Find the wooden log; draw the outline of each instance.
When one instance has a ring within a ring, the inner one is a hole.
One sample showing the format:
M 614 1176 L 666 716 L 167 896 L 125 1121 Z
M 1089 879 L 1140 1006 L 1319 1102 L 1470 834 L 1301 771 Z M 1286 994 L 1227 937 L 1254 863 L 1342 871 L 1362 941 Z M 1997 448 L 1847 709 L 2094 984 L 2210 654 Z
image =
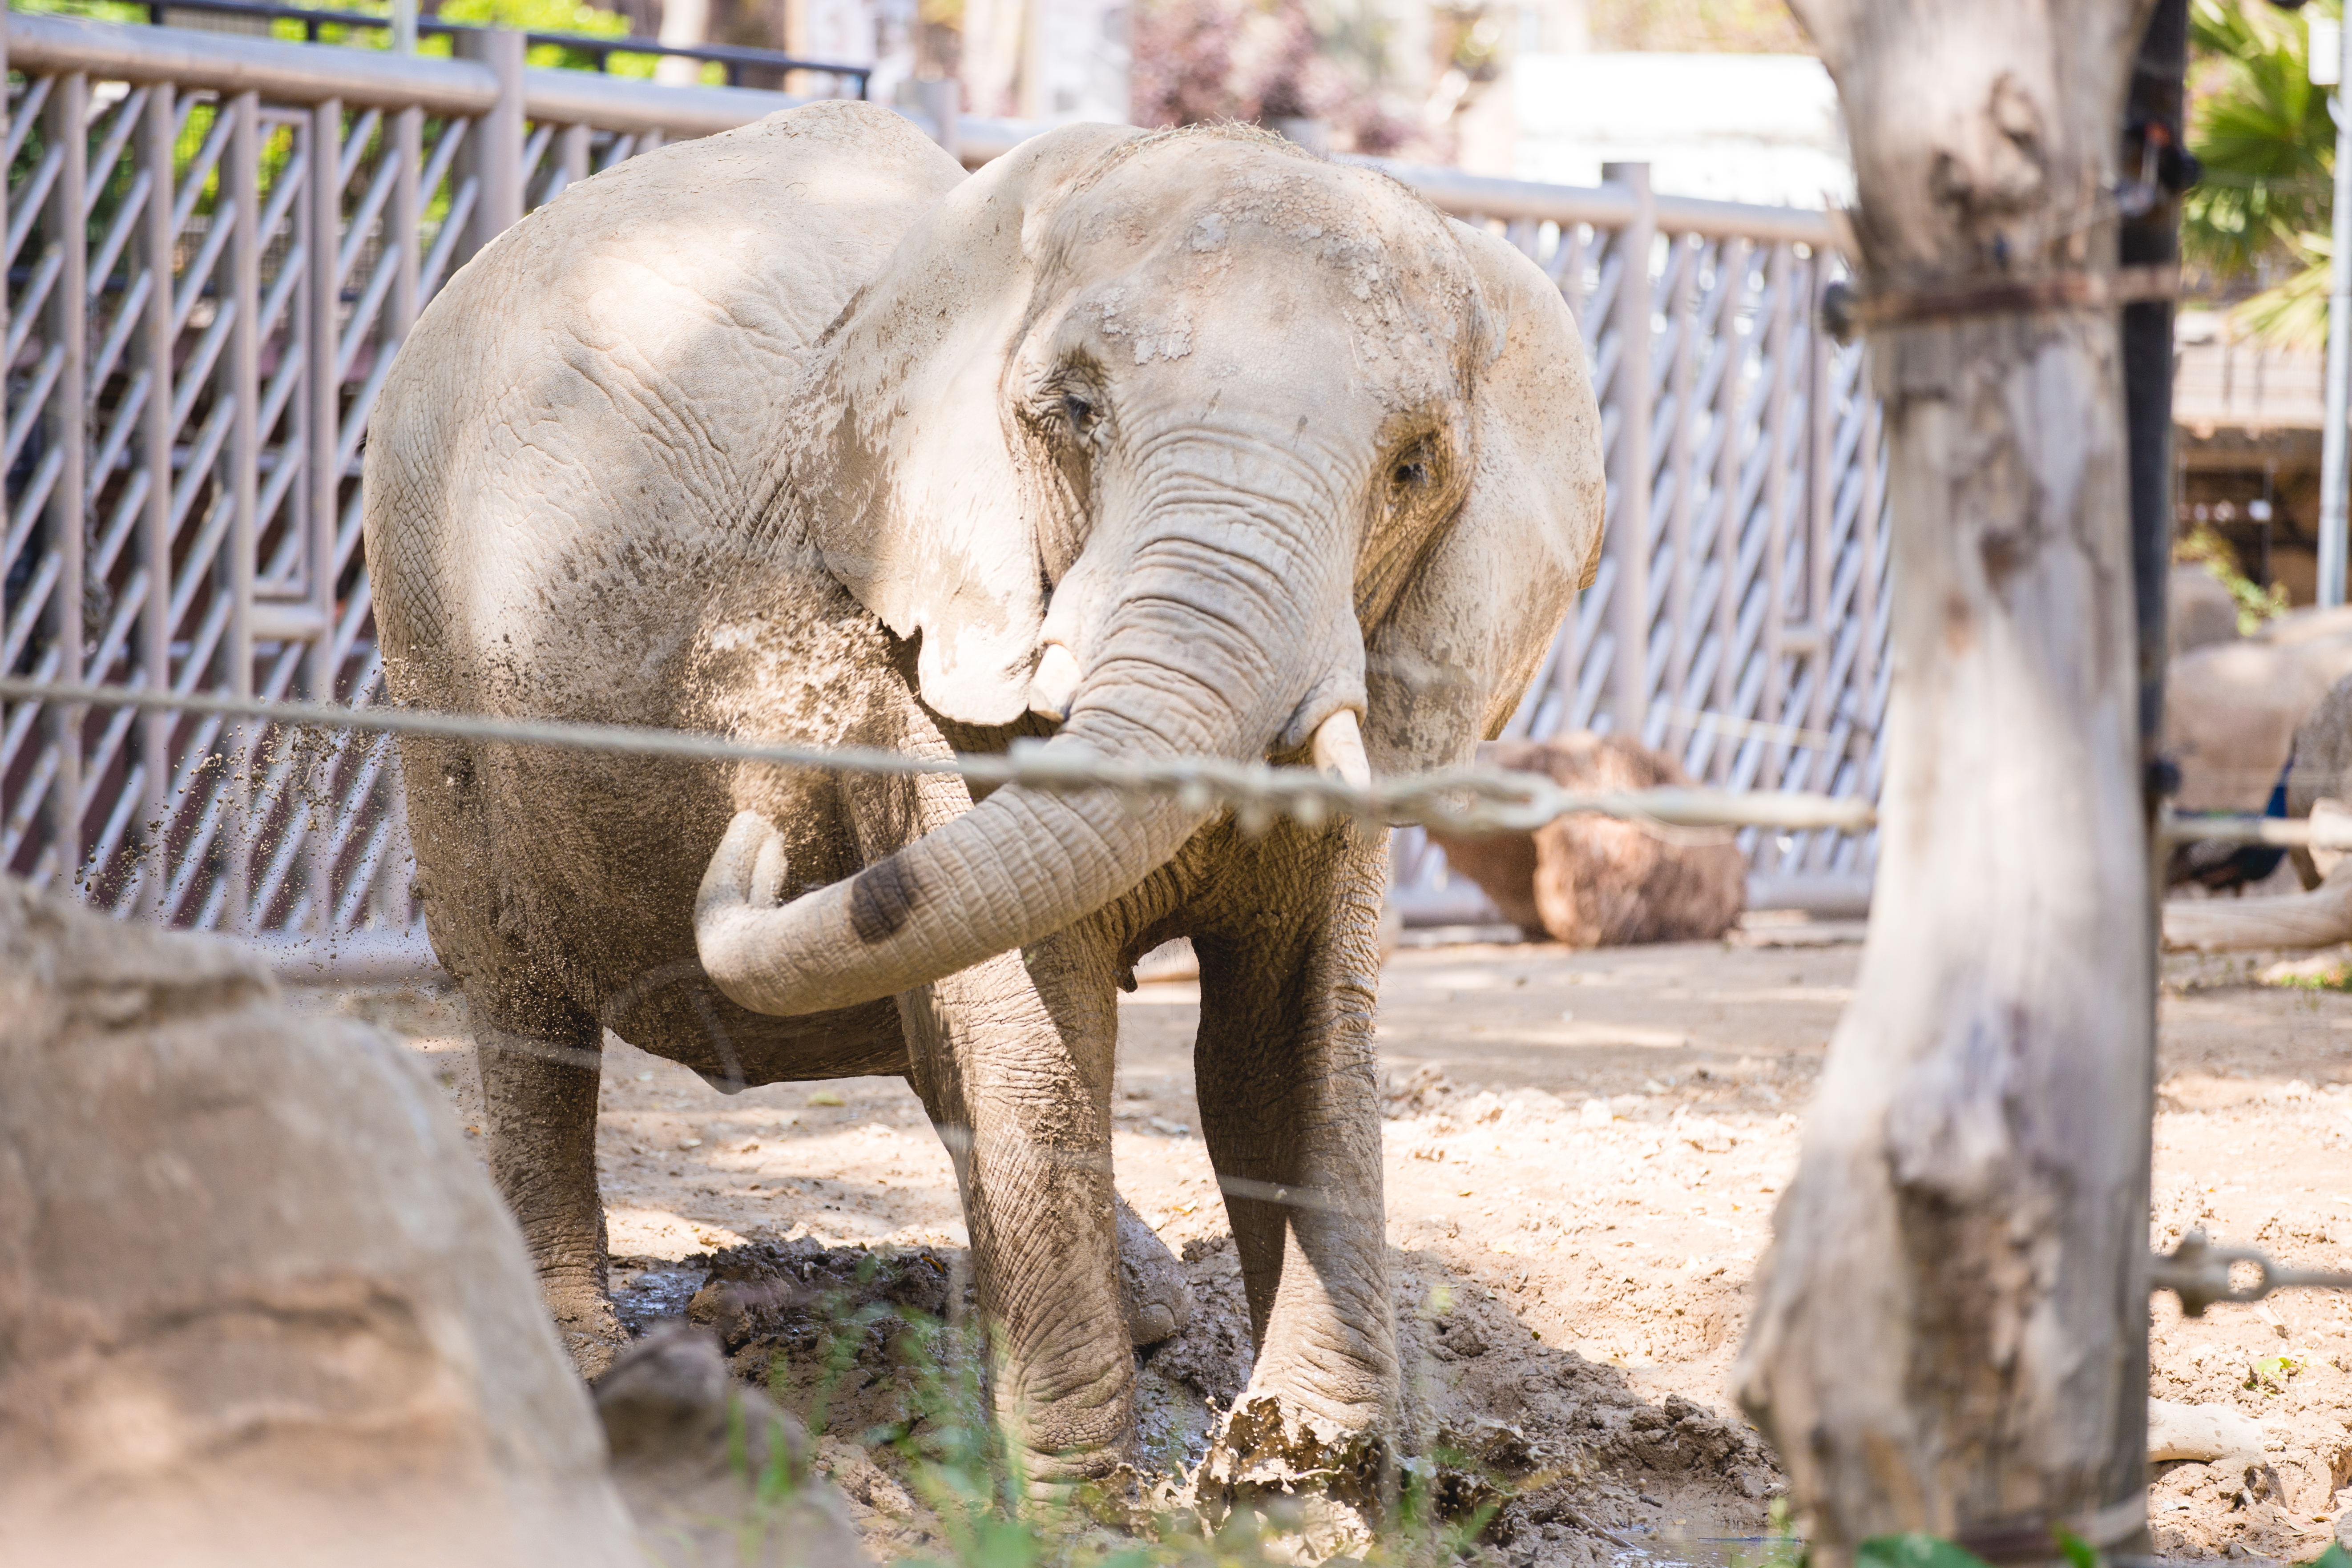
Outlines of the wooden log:
M 2137 755 L 2137 668 L 2116 322 L 2095 300 L 2117 253 L 2111 197 L 2124 88 L 2147 6 L 2137 0 L 1795 0 L 1839 88 L 1855 154 L 1860 205 L 1853 216 L 1890 447 L 1895 668 L 1874 917 L 1856 999 L 1837 1031 L 1734 1379 L 1742 1402 L 1779 1447 L 1817 1563 L 1843 1565 L 1869 1536 L 1924 1529 L 2006 1563 L 2057 1560 L 2053 1526 L 2114 1552 L 2144 1538 L 2145 1269 L 2152 992 L 2147 854 Z
M 2270 898 L 2189 900 L 2168 901 L 2163 909 L 2163 943 L 2168 950 L 2214 952 L 2266 950 L 2307 950 L 2352 942 L 2352 861 L 2340 861 L 2318 889 L 2297 895 Z

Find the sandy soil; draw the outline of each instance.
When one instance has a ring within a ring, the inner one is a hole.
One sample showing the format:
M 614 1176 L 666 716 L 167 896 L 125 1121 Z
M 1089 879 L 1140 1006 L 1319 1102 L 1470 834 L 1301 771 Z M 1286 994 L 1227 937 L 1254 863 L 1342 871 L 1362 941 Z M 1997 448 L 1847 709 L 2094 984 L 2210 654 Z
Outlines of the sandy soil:
M 1510 1562 L 1586 1563 L 1628 1554 L 1719 1561 L 1762 1538 L 1779 1475 L 1724 1390 L 1777 1192 L 1793 1163 L 1799 1119 L 1859 963 L 1859 926 L 1754 916 L 1728 942 L 1573 952 L 1545 945 L 1467 945 L 1399 952 L 1384 975 L 1381 1037 L 1390 1089 L 1387 1194 L 1416 1444 L 1452 1456 L 1439 1470 L 1449 1497 L 1508 1500 L 1487 1537 Z M 719 1095 L 686 1070 L 609 1040 L 599 1155 L 624 1309 L 642 1326 L 700 1302 L 743 1372 L 824 1423 L 831 1467 L 877 1552 L 894 1557 L 926 1544 L 930 1516 L 863 1449 L 923 1418 L 894 1320 L 837 1328 L 845 1307 L 871 1302 L 958 1316 L 964 1237 L 947 1158 L 903 1083 L 866 1079 Z M 2168 1248 L 2191 1226 L 2300 1265 L 2352 1268 L 2352 994 L 2262 982 L 2268 960 L 2173 960 L 2163 1001 L 2152 1240 Z M 2305 1290 L 2185 1321 L 2169 1294 L 2152 1310 L 2155 1396 L 2234 1408 L 2263 1424 L 2261 1458 L 2159 1466 L 2150 1500 L 2159 1549 L 2170 1555 L 2309 1559 L 2326 1542 L 2352 1464 L 2352 1300 Z M 1197 1127 L 1190 1058 L 1198 989 L 1169 982 L 1124 998 L 1116 1161 L 1120 1189 L 1185 1261 L 1200 1309 L 1186 1333 L 1142 1358 L 1147 1453 L 1169 1468 L 1195 1456 L 1213 1402 L 1229 1402 L 1248 1374 L 1247 1331 L 1232 1247 Z M 468 1126 L 478 1130 L 478 1093 L 457 1003 L 436 993 L 372 991 L 313 999 L 387 1024 L 431 1055 Z M 719 1280 L 779 1282 L 769 1310 L 714 1309 Z

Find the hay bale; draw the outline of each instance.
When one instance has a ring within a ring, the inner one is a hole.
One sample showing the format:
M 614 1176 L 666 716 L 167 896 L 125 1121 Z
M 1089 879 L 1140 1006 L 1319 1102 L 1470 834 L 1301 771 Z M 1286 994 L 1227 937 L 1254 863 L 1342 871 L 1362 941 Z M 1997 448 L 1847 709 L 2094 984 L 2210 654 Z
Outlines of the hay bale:
M 128 926 L 0 877 L 0 1562 L 211 1564 L 630 1564 L 641 1563 L 590 1403 L 556 1340 L 519 1235 L 419 1063 L 384 1036 L 356 1021 L 296 1016 L 283 1005 L 262 961 L 229 942 Z
M 1581 815 L 1553 823 L 1531 834 L 1471 838 L 1434 834 L 1451 866 L 1475 879 L 1508 921 L 1574 947 L 1716 939 L 1736 923 L 1744 908 L 1747 864 L 1728 834 L 1681 833 L 1670 839 L 1636 825 Z M 1674 761 L 1627 738 L 1583 732 L 1548 742 L 1495 742 L 1479 748 L 1480 765 L 1539 773 L 1572 790 L 1635 789 L 1692 783 Z

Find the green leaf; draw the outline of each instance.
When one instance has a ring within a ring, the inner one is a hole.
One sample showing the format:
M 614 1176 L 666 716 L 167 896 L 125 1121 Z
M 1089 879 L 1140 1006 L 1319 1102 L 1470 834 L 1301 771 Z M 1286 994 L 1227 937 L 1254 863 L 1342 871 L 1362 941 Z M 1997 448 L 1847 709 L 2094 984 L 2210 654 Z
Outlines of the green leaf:
M 1990 1568 L 1983 1560 L 1955 1543 L 1922 1531 L 1870 1538 L 1862 1542 L 1856 1553 L 1857 1568 Z
M 2352 1568 L 2352 1553 L 2348 1553 L 2340 1542 L 2332 1542 L 2327 1548 L 2308 1568 Z
M 2054 1541 L 2073 1568 L 2101 1568 L 2102 1559 L 2098 1551 L 2088 1542 L 2063 1526 L 2053 1526 L 2052 1533 Z
M 2328 230 L 2335 131 L 2325 91 L 2308 82 L 2306 16 L 2311 12 L 2336 13 L 2340 5 L 2315 3 L 2304 16 L 2284 16 L 2234 0 L 2196 0 L 2191 8 L 2189 148 L 2204 166 L 2200 182 L 2183 195 L 2183 258 L 2221 282 L 2246 277 L 2265 284 L 2301 265 L 2297 236 Z

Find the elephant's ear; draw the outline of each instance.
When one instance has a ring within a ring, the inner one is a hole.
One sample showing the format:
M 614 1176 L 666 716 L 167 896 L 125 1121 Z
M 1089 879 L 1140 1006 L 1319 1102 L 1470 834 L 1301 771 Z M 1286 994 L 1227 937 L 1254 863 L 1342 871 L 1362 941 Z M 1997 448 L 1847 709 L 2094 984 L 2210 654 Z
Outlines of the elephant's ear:
M 1008 723 L 1024 713 L 1045 600 L 1033 486 L 1024 480 L 1004 398 L 1007 363 L 1027 320 L 1045 210 L 1132 131 L 1078 125 L 1033 139 L 955 187 L 901 241 L 886 268 L 861 289 L 824 335 L 791 419 L 782 492 L 828 569 L 898 635 L 920 637 L 918 677 L 925 701 L 950 718 L 979 724 Z
M 1600 421 L 1580 335 L 1564 300 L 1540 269 L 1507 242 L 1456 222 L 1452 228 L 1478 278 L 1487 328 L 1486 360 L 1473 384 L 1472 472 L 1461 509 L 1367 643 L 1368 752 L 1376 770 L 1392 773 L 1467 763 L 1478 741 L 1497 735 L 1513 712 L 1579 590 L 1591 584 L 1600 556 L 1604 496 Z

